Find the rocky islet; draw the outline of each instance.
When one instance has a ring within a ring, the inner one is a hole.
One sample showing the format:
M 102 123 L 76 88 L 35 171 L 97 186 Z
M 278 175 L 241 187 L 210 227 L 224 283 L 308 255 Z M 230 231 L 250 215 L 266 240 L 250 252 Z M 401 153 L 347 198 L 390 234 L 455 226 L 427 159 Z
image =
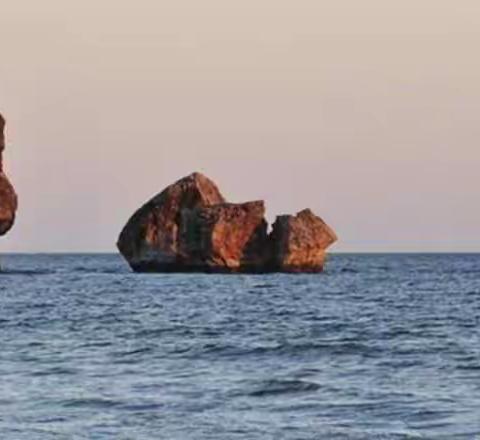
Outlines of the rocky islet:
M 128 221 L 120 234 L 117 244 L 119 250 L 134 271 L 141 272 L 196 272 L 221 273 L 315 272 L 322 272 L 325 263 L 326 249 L 337 240 L 336 234 L 324 221 L 309 209 L 299 212 L 296 216 L 286 215 L 277 217 L 271 233 L 268 233 L 268 224 L 265 218 L 265 205 L 263 201 L 240 203 L 228 203 L 214 182 L 200 173 L 193 173 L 169 186 L 136 211 Z

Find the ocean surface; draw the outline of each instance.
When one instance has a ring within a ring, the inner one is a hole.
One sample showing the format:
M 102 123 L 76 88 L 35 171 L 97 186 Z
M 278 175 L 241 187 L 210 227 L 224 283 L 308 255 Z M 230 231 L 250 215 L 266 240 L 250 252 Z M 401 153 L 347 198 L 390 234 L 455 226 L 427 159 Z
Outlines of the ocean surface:
M 332 255 L 325 273 L 317 275 L 143 275 L 131 273 L 118 255 L 2 255 L 3 272 L 0 276 L 0 440 L 97 439 L 165 439 L 169 440 L 230 439 L 467 439 L 480 439 L 480 255 Z

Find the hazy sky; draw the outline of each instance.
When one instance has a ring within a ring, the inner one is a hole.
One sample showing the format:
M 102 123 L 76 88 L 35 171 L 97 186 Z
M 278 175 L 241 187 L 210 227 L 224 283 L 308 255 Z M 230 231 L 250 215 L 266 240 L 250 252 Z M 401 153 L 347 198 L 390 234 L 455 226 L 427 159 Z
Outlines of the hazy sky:
M 196 169 L 215 179 L 229 200 L 266 199 L 269 217 L 310 207 L 330 224 L 341 237 L 335 251 L 480 251 L 480 0 L 119 0 L 2 0 L 0 19 L 0 110 L 8 120 L 6 167 L 20 195 L 19 220 L 9 236 L 0 240 L 1 251 L 112 251 L 121 228 L 135 208 L 171 182 Z

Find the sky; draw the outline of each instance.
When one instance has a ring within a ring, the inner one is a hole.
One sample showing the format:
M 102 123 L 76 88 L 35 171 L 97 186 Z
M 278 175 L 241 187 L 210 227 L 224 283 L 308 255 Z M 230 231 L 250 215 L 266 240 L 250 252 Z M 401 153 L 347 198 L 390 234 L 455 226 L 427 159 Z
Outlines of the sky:
M 20 202 L 17 223 L 9 235 L 0 239 L 1 252 L 113 252 L 121 228 L 136 208 L 173 181 L 196 170 L 212 178 L 231 202 L 266 199 L 269 219 L 309 207 L 335 229 L 340 241 L 331 249 L 336 252 L 480 252 L 480 56 L 480 2 L 476 0 L 183 0 L 2 0 L 0 19 L 0 110 L 7 119 L 6 171 L 16 187 Z

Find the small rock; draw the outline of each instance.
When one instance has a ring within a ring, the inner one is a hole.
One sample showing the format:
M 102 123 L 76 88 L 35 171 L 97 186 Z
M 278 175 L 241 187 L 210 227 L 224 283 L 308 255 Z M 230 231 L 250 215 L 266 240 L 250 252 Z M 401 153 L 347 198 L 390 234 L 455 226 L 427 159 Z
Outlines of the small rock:
M 326 249 L 337 240 L 336 234 L 332 230 L 321 218 L 314 215 L 310 209 L 305 209 L 295 216 L 289 215 L 278 216 L 273 226 L 273 230 L 270 236 L 270 248 L 271 256 L 270 263 L 272 271 L 287 272 L 322 272 L 325 260 Z

